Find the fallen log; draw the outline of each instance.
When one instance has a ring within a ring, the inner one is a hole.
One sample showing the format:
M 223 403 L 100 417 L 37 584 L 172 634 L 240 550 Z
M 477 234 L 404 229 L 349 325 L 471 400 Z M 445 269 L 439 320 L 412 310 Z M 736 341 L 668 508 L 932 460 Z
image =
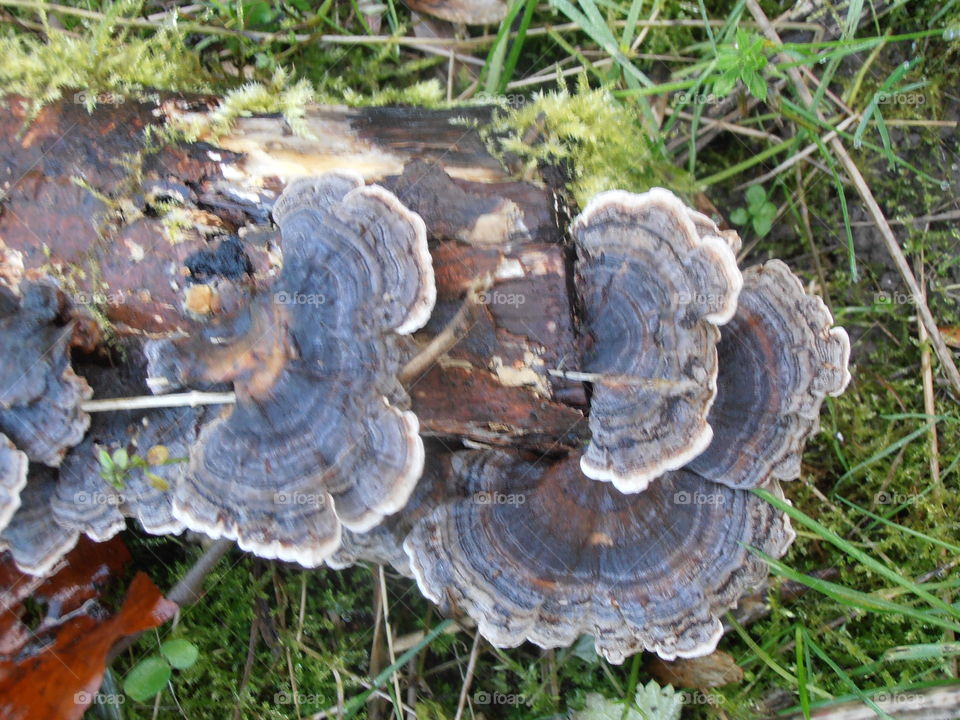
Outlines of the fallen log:
M 555 194 L 541 183 L 515 181 L 485 146 L 479 130 L 492 119 L 490 108 L 434 112 L 415 108 L 349 108 L 318 106 L 307 109 L 301 136 L 280 116 L 240 117 L 224 134 L 213 133 L 215 102 L 201 98 L 162 97 L 97 106 L 91 113 L 69 94 L 31 119 L 26 99 L 9 96 L 0 112 L 0 243 L 21 254 L 25 272 L 54 276 L 74 303 L 78 331 L 74 343 L 89 351 L 105 338 L 151 338 L 198 333 L 211 316 L 225 309 L 207 288 L 222 282 L 249 290 L 265 288 L 283 265 L 270 212 L 274 200 L 291 177 L 347 167 L 390 189 L 426 222 L 437 280 L 438 301 L 431 321 L 417 339 L 423 345 L 443 330 L 477 278 L 489 277 L 489 287 L 463 336 L 436 364 L 411 381 L 410 394 L 425 433 L 495 445 L 520 445 L 547 450 L 578 447 L 586 437 L 584 386 L 555 372 L 580 368 L 569 251 L 558 223 Z M 177 128 L 202 128 L 196 137 L 187 141 Z

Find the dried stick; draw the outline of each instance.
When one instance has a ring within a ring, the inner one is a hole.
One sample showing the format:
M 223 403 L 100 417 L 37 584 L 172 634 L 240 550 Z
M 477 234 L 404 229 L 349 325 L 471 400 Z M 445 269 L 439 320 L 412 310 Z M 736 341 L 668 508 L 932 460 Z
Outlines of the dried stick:
M 85 401 L 80 404 L 81 410 L 90 413 L 112 411 L 134 410 L 179 407 L 196 407 L 201 405 L 222 404 L 236 404 L 236 396 L 234 392 L 212 392 L 190 391 L 191 392 L 161 395 L 136 396 L 125 398 L 116 398 L 98 399 Z
M 481 642 L 481 636 L 479 632 L 476 632 L 463 683 L 454 720 L 461 720 L 465 709 L 468 695 L 473 680 Z
M 960 685 L 952 685 L 920 690 L 894 692 L 884 691 L 874 699 L 875 704 L 885 713 L 900 720 L 954 720 L 960 712 Z M 871 707 L 859 702 L 845 702 L 830 708 L 819 708 L 816 712 L 816 720 L 874 720 L 878 715 Z M 804 717 L 801 712 L 787 716 L 778 716 L 782 720 L 800 720 Z
M 469 332 L 472 326 L 473 314 L 481 303 L 481 295 L 492 286 L 493 278 L 489 273 L 474 282 L 467 291 L 465 299 L 458 311 L 442 331 L 438 334 L 413 358 L 404 367 L 398 376 L 401 384 L 407 384 L 424 373 Z

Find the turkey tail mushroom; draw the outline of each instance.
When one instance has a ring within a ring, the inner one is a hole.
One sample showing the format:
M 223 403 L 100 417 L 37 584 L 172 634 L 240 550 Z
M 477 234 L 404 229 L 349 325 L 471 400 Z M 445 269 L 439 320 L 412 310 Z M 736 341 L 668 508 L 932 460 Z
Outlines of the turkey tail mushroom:
M 776 558 L 783 555 L 795 537 L 787 517 L 754 494 L 711 483 L 684 469 L 666 474 L 642 493 L 622 494 L 609 484 L 595 482 L 582 473 L 576 454 L 554 463 L 535 463 L 497 450 L 457 453 L 451 459 L 453 481 L 447 484 L 447 496 L 416 522 L 403 545 L 422 593 L 441 606 L 462 610 L 477 621 L 480 633 L 497 647 L 515 647 L 527 639 L 545 648 L 568 646 L 583 632 L 594 636 L 597 651 L 616 664 L 628 655 L 646 649 L 668 659 L 711 653 L 723 632 L 719 616 L 768 573 L 766 563 L 750 551 L 752 547 Z M 770 490 L 780 493 L 776 481 L 771 481 Z
M 364 531 L 404 505 L 423 469 L 424 456 L 417 417 L 397 406 L 409 401 L 396 378 L 403 359 L 397 336 L 415 331 L 428 320 L 436 296 L 424 222 L 381 187 L 364 187 L 360 176 L 337 172 L 291 182 L 274 206 L 274 217 L 282 232 L 283 270 L 268 294 L 257 295 L 239 315 L 210 328 L 205 337 L 155 344 L 149 351 L 152 371 L 182 382 L 233 382 L 238 402 L 205 427 L 191 450 L 188 474 L 175 489 L 173 513 L 186 526 L 212 536 L 236 539 L 241 547 L 260 555 L 317 566 L 340 546 L 342 526 Z
M 689 468 L 709 479 L 737 488 L 759 487 L 770 476 L 787 481 L 799 477 L 801 456 L 806 442 L 819 428 L 819 411 L 825 397 L 842 394 L 850 380 L 848 368 L 850 345 L 846 331 L 833 325 L 833 317 L 820 298 L 806 294 L 798 278 L 781 261 L 775 260 L 744 270 L 744 285 L 734 318 L 722 328 L 719 355 L 718 395 L 708 417 L 715 436 L 709 447 L 689 464 Z
M 124 410 L 96 413 L 85 440 L 68 452 L 60 467 L 56 492 L 51 502 L 54 518 L 65 527 L 76 529 L 98 542 L 103 542 L 125 528 L 127 516 L 136 518 L 145 532 L 156 535 L 181 533 L 185 526 L 172 515 L 173 490 L 182 482 L 187 470 L 187 456 L 209 411 L 202 408 L 178 407 L 143 410 Z M 139 396 L 146 393 L 146 361 L 137 343 L 127 342 L 123 347 L 124 362 L 120 366 L 106 367 L 90 364 L 77 367 L 99 397 Z M 125 450 L 131 461 L 121 472 L 121 476 L 110 483 L 103 477 L 102 452 L 112 457 L 117 450 Z
M 21 504 L 20 494 L 26 484 L 28 471 L 28 461 L 26 455 L 15 448 L 8 438 L 0 432 L 0 532 L 5 528 Z
M 621 492 L 642 492 L 655 477 L 683 466 L 707 448 L 713 434 L 706 418 L 716 393 L 718 326 L 733 317 L 742 283 L 730 237 L 722 237 L 710 219 L 687 208 L 674 194 L 659 187 L 640 195 L 615 190 L 597 195 L 574 222 L 573 231 L 578 253 L 577 285 L 584 314 L 584 325 L 592 343 L 585 353 L 585 370 L 594 382 L 589 421 L 592 439 L 581 461 L 585 475 L 610 482 Z
M 20 495 L 21 504 L 5 528 L 0 533 L 0 551 L 8 550 L 20 571 L 33 575 L 47 576 L 59 560 L 75 546 L 79 538 L 79 532 L 63 526 L 52 517 L 50 500 L 54 493 L 57 480 L 56 470 L 35 464 L 30 470 L 27 482 Z
M 90 423 L 90 417 L 80 409 L 81 403 L 91 397 L 92 391 L 85 381 L 76 375 L 70 365 L 69 345 L 71 328 L 60 321 L 66 303 L 62 294 L 53 284 L 25 282 L 20 285 L 20 297 L 4 285 L 0 285 L 0 344 L 6 353 L 0 370 L 0 430 L 33 462 L 55 467 L 59 465 L 67 450 L 81 441 Z

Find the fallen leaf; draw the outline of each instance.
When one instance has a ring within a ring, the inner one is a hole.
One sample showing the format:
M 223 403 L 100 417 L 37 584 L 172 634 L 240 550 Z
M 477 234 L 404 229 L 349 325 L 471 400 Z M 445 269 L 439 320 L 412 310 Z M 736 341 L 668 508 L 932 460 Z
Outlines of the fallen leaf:
M 951 347 L 960 349 L 960 327 L 941 327 L 940 330 L 946 344 Z
M 654 656 L 647 664 L 647 670 L 662 685 L 671 685 L 675 687 L 705 689 L 742 681 L 744 672 L 736 663 L 731 655 L 722 651 L 716 651 L 703 657 L 681 658 L 668 662 Z
M 96 543 L 83 536 L 74 549 L 64 557 L 59 570 L 51 577 L 27 575 L 18 570 L 8 555 L 4 555 L 0 565 L 0 661 L 11 659 L 35 635 L 43 635 L 57 625 L 63 617 L 77 610 L 85 602 L 99 596 L 99 588 L 125 568 L 131 558 L 120 536 L 106 542 Z M 48 608 L 46 616 L 37 627 L 28 628 L 20 621 L 25 611 L 22 603 L 27 597 Z
M 99 602 L 99 588 L 127 564 L 130 556 L 120 540 L 104 544 L 82 543 L 67 556 L 65 568 L 52 577 L 40 580 L 18 573 L 9 562 L 0 563 L 0 598 L 3 602 L 0 619 L 0 716 L 6 720 L 80 720 L 99 688 L 109 650 L 120 638 L 158 626 L 173 616 L 178 605 L 165 599 L 147 575 L 138 572 L 129 587 L 121 608 L 111 617 L 105 617 Z M 47 616 L 34 628 L 27 627 L 23 602 L 29 596 L 46 608 Z

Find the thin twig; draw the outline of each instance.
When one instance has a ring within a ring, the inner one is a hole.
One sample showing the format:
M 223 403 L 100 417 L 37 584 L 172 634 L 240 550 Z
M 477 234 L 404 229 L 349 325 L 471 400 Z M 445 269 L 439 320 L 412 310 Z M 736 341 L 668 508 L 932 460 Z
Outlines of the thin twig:
M 202 405 L 225 404 L 236 404 L 236 394 L 232 392 L 213 392 L 189 391 L 191 392 L 161 395 L 136 396 L 125 398 L 118 398 L 98 399 L 85 401 L 80 404 L 80 409 L 89 413 L 112 411 L 135 410 L 180 407 L 196 407 Z
M 900 225 L 921 225 L 936 222 L 947 222 L 960 219 L 960 210 L 946 212 L 916 217 L 909 217 L 898 219 L 893 219 L 887 220 L 891 225 L 895 224 Z M 875 224 L 871 221 L 866 220 L 862 221 L 852 221 L 850 226 L 865 226 Z
M 481 636 L 479 632 L 475 632 L 474 641 L 458 701 L 457 709 L 454 720 L 461 720 L 466 706 L 467 699 L 473 680 L 481 642 Z
M 466 336 L 472 326 L 473 313 L 481 303 L 480 295 L 490 288 L 494 278 L 488 274 L 477 280 L 468 289 L 465 299 L 458 311 L 442 331 L 438 334 L 413 358 L 402 369 L 398 377 L 402 384 L 407 384 L 424 373 L 447 352 Z
M 396 655 L 394 649 L 393 632 L 389 617 L 389 607 L 387 590 L 384 569 L 383 565 L 378 565 L 378 578 L 382 600 L 381 607 L 383 615 L 384 627 L 387 643 L 389 658 L 391 666 L 396 664 Z M 398 672 L 393 672 L 392 679 L 394 685 L 395 699 L 395 703 L 402 704 Z
M 260 614 L 254 611 L 254 616 L 251 622 L 248 641 L 247 653 L 241 678 L 237 693 L 237 702 L 234 711 L 234 720 L 242 720 L 242 696 L 246 687 L 248 686 L 256 657 L 255 653 L 260 635 Z
M 792 155 L 786 160 L 768 172 L 756 178 L 751 179 L 734 187 L 733 191 L 739 191 L 751 185 L 764 183 L 814 153 L 820 146 L 815 143 L 810 143 L 802 150 Z M 831 141 L 835 138 L 850 125 L 857 120 L 859 116 L 852 116 L 845 119 L 837 125 L 835 129 L 823 135 L 820 139 L 823 144 Z
M 918 337 L 921 349 L 921 368 L 924 409 L 925 414 L 931 419 L 936 416 L 936 410 L 930 351 L 928 342 L 929 337 L 922 323 L 918 322 Z M 939 447 L 937 427 L 937 423 L 933 422 L 930 426 L 929 433 L 929 461 L 934 502 L 942 503 L 942 490 L 939 459 Z M 919 276 L 924 299 L 926 299 L 925 267 L 922 254 L 919 260 Z
M 886 692 L 872 700 L 883 712 L 900 720 L 955 720 L 960 712 L 960 685 L 953 685 L 892 693 Z M 817 720 L 874 720 L 878 715 L 874 709 L 863 703 L 853 701 L 838 704 L 833 707 L 820 707 L 816 713 Z M 802 720 L 804 713 L 796 713 L 788 716 L 777 716 L 784 720 Z
M 426 636 L 426 632 L 422 631 L 415 631 L 397 638 L 394 644 L 396 651 L 402 653 L 417 645 Z M 457 634 L 465 629 L 474 628 L 475 624 L 469 617 L 465 617 L 458 620 L 458 622 L 451 625 L 446 628 L 443 634 L 450 635 Z
M 828 308 L 832 306 L 825 274 L 818 249 L 814 239 L 809 210 L 806 200 L 806 190 L 801 169 L 797 166 L 795 170 L 801 219 L 812 257 L 819 284 L 819 289 Z
M 680 392 L 696 388 L 698 384 L 693 381 L 679 381 L 662 378 L 645 378 L 629 375 L 577 371 L 548 368 L 547 372 L 552 376 L 576 382 L 601 382 L 613 384 L 644 387 L 652 389 L 673 390 Z

